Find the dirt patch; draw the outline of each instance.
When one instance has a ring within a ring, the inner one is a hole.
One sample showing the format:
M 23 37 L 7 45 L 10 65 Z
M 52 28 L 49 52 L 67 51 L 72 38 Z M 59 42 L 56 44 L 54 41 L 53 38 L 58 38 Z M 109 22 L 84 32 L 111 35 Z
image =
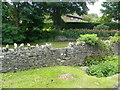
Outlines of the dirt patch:
M 75 79 L 72 75 L 68 73 L 69 74 L 64 74 L 59 76 L 59 79 L 66 80 Z

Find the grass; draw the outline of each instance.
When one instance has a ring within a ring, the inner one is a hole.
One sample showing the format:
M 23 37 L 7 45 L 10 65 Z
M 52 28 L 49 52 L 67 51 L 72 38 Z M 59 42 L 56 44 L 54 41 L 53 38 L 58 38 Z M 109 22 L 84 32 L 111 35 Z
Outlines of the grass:
M 3 74 L 2 76 L 2 80 L 3 84 L 2 87 L 5 88 L 110 88 L 115 85 L 118 80 L 118 77 L 108 78 L 104 77 L 100 78 L 94 77 L 96 76 L 91 76 L 87 75 L 85 71 L 83 71 L 80 67 L 66 66 L 56 66 L 52 67 L 45 67 L 33 70 L 21 71 L 22 72 L 12 73 L 13 72 Z M 67 74 L 68 73 L 72 75 L 72 76 L 76 78 L 77 79 L 66 80 L 62 80 L 58 78 L 59 76 L 63 74 Z

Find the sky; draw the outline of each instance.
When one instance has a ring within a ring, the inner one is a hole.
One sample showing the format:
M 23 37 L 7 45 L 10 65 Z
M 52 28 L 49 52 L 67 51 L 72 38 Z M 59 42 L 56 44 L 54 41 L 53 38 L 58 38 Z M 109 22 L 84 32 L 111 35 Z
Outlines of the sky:
M 102 14 L 100 11 L 101 8 L 104 8 L 101 6 L 102 2 L 106 1 L 104 0 L 98 0 L 97 3 L 96 1 L 94 5 L 87 4 L 87 5 L 90 10 L 88 11 L 89 15 L 90 13 L 94 13 L 98 14 L 99 17 L 103 15 Z

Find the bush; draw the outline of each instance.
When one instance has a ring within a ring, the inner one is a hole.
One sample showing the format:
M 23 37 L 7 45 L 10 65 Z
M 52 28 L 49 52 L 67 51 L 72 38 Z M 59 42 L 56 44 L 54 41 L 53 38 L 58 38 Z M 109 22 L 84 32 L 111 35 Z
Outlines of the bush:
M 80 37 L 78 36 L 81 34 L 97 34 L 98 37 L 105 37 L 114 36 L 114 35 L 116 32 L 116 30 L 107 31 L 103 31 L 90 29 L 70 29 L 66 30 L 63 30 L 60 32 L 62 36 L 63 35 L 67 37 L 72 37 L 76 39 Z M 120 35 L 120 32 L 118 32 L 119 33 Z M 58 31 L 57 29 L 56 31 Z
M 114 36 L 111 36 L 109 37 L 111 42 L 114 43 L 120 43 L 120 35 L 119 37 L 117 32 Z
M 3 23 L 2 32 L 2 43 L 6 43 L 4 44 L 9 43 L 11 43 L 18 42 L 16 43 L 24 41 L 26 38 L 25 34 L 24 36 L 24 32 L 25 31 L 21 30 L 22 29 L 18 27 L 10 24 L 7 24 Z
M 102 31 L 110 29 L 109 28 L 109 26 L 103 24 L 99 24 L 101 25 L 94 26 L 94 29 L 102 30 Z
M 118 56 L 114 55 L 108 56 L 99 55 L 97 56 L 90 56 L 85 58 L 83 65 L 86 66 L 97 65 L 102 62 L 109 60 L 109 61 L 113 61 L 118 59 Z
M 97 36 L 97 34 L 86 34 L 84 35 L 80 35 L 80 37 L 76 40 L 79 41 L 83 41 L 87 43 L 88 44 L 92 45 L 96 45 L 99 39 Z
M 68 22 L 64 24 L 66 25 L 62 27 L 65 29 L 94 29 L 94 27 L 101 24 L 102 23 L 93 23 L 79 22 Z M 116 22 L 112 23 L 105 23 L 105 25 L 109 26 L 109 29 L 112 30 L 116 30 L 120 29 L 120 23 L 114 23 Z
M 89 70 L 89 74 L 93 76 L 101 77 L 105 77 L 113 75 L 119 73 L 118 68 L 118 60 L 113 60 L 115 61 L 106 61 L 103 63 L 97 64 L 99 65 L 94 65 L 90 66 Z
M 100 24 L 101 23 L 92 23 L 80 22 L 68 22 L 64 24 L 66 25 L 62 28 L 69 29 L 71 28 L 72 29 L 93 29 L 93 27 Z
M 90 56 L 85 58 L 84 63 L 83 65 L 86 66 L 96 65 L 103 61 L 104 61 L 105 56 L 97 55 L 99 56 Z
M 120 71 L 117 69 L 120 68 L 120 65 L 118 63 L 118 56 L 108 56 L 104 57 L 104 59 L 102 61 L 102 62 L 95 64 L 93 64 L 89 67 L 88 74 L 94 76 L 101 77 L 105 77 L 110 76 L 115 74 L 120 73 Z
M 109 43 L 104 41 L 104 40 L 99 39 L 97 43 L 97 45 L 100 49 L 106 51 L 104 52 L 109 52 L 110 50 L 110 44 Z
M 109 52 L 110 48 L 110 44 L 109 46 L 107 42 L 104 42 L 104 40 L 102 40 L 96 36 L 98 35 L 96 34 L 86 34 L 84 35 L 80 35 L 80 37 L 75 41 L 83 41 L 87 43 L 88 44 L 95 46 L 97 46 L 101 49 L 105 51 Z

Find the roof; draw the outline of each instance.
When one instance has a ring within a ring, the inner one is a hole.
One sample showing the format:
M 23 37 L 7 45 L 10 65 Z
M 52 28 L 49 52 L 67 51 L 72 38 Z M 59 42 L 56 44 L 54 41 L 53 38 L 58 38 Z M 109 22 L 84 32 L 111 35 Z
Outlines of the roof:
M 68 14 L 65 16 L 70 17 L 77 18 L 83 20 L 85 20 L 83 18 L 77 15 Z

